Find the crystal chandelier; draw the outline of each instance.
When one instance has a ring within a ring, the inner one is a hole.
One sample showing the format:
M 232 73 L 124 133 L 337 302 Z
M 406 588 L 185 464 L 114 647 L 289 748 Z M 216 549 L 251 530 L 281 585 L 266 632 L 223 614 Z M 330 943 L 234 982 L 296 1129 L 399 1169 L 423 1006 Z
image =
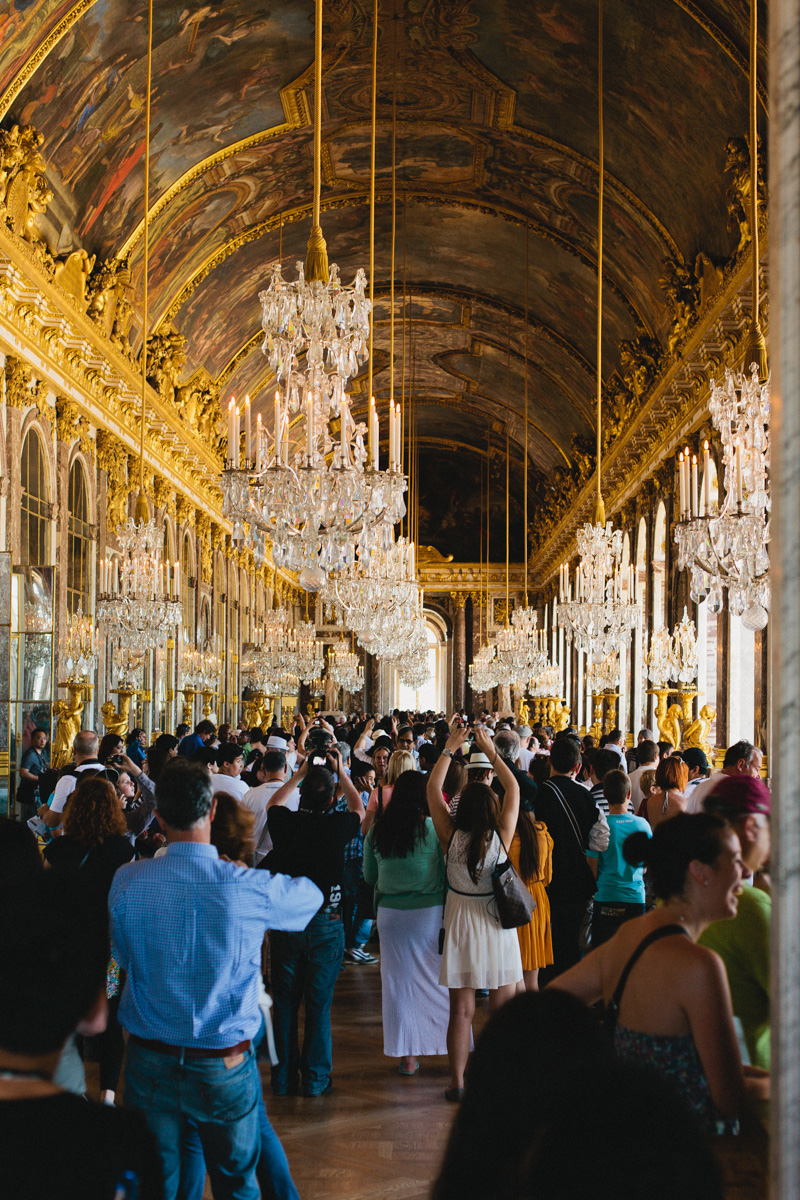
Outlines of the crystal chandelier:
M 289 672 L 303 682 L 311 684 L 318 683 L 321 678 L 324 666 L 323 647 L 321 642 L 317 640 L 317 630 L 313 623 L 307 621 L 299 623 L 288 631 L 285 655 L 283 664 Z
M 691 684 L 697 677 L 699 662 L 698 646 L 694 621 L 689 619 L 687 608 L 684 607 L 683 615 L 680 623 L 673 630 L 673 679 L 684 684 Z
M 299 689 L 299 680 L 282 659 L 282 655 L 267 643 L 252 645 L 245 650 L 242 657 L 242 674 L 252 689 L 265 695 L 276 696 L 284 694 L 295 695 Z
M 672 676 L 674 659 L 673 639 L 669 632 L 664 626 L 652 632 L 649 648 L 645 657 L 648 679 L 654 688 L 659 689 L 666 688 Z
M 530 695 L 536 698 L 555 697 L 560 693 L 561 688 L 559 668 L 557 664 L 551 664 L 545 660 L 546 664 L 535 678 L 531 679 L 528 689 Z
M 496 673 L 500 684 L 511 684 L 529 679 L 539 674 L 547 664 L 547 656 L 540 646 L 539 631 L 537 627 L 538 619 L 536 611 L 527 606 L 514 610 L 511 617 L 511 624 L 500 631 L 495 642 Z
M 400 537 L 385 550 L 361 554 L 356 562 L 331 578 L 326 587 L 326 597 L 341 609 L 345 622 L 356 634 L 360 643 L 372 653 L 386 658 L 393 646 L 401 646 L 410 637 L 421 610 L 421 594 L 416 575 L 414 543 Z
M 361 691 L 364 685 L 364 670 L 356 654 L 348 648 L 347 643 L 343 640 L 329 647 L 327 662 L 327 669 L 328 675 L 332 681 L 346 692 L 353 695 Z
M 708 443 L 704 445 L 704 476 L 702 490 L 698 489 L 698 457 L 690 457 L 688 447 L 679 456 L 680 519 L 675 532 L 679 569 L 691 571 L 691 598 L 696 604 L 707 598 L 710 611 L 718 614 L 723 608 L 723 588 L 728 590 L 730 609 L 752 631 L 765 628 L 770 604 L 769 560 L 767 550 L 771 501 L 768 484 L 770 399 L 769 384 L 759 382 L 759 365 L 752 363 L 749 375 L 726 370 L 724 384 L 712 386 L 710 409 L 713 423 L 722 437 L 725 499 L 715 506 L 710 489 L 710 467 Z
M 322 0 L 317 0 L 315 30 L 314 215 L 305 266 L 298 262 L 298 278 L 294 282 L 283 280 L 280 263 L 273 266 L 269 286 L 259 294 L 265 338 L 262 348 L 276 377 L 272 446 L 259 420 L 252 440 L 249 402 L 244 405 L 245 461 L 240 463 L 239 412 L 233 400 L 229 408 L 228 453 L 222 477 L 223 511 L 233 523 L 234 539 L 244 536 L 244 524 L 257 528 L 258 557 L 264 553 L 264 533 L 270 534 L 275 565 L 300 572 L 300 583 L 308 590 L 320 590 L 327 575 L 355 562 L 356 548 L 363 552 L 389 548 L 392 526 L 404 516 L 406 482 L 400 468 L 401 422 L 399 405 L 389 404 L 389 469 L 379 469 L 379 422 L 372 398 L 366 426 L 353 420 L 346 388 L 365 361 L 370 360 L 369 397 L 372 391 L 372 306 L 374 275 L 374 223 L 371 219 L 370 297 L 365 296 L 365 275 L 360 269 L 351 288 L 342 285 L 335 265 L 329 269 L 326 243 L 320 225 L 321 158 Z M 289 430 L 294 415 L 303 420 L 305 437 L 290 463 Z M 374 148 L 370 207 L 374 214 Z M 373 107 L 376 88 L 373 60 Z M 330 427 L 338 420 L 338 434 Z
M 488 692 L 499 684 L 496 666 L 495 649 L 494 645 L 483 645 L 477 653 L 473 662 L 470 666 L 469 672 L 470 686 L 474 692 Z
M 589 689 L 593 696 L 603 692 L 616 692 L 618 688 L 620 679 L 620 663 L 618 651 L 611 651 L 603 656 L 599 662 L 590 662 L 588 669 L 588 679 Z
M 118 550 L 100 563 L 99 598 L 97 616 L 108 637 L 117 643 L 124 652 L 143 655 L 155 647 L 164 648 L 168 638 L 182 622 L 182 607 L 180 601 L 180 576 L 177 566 L 166 559 L 163 553 L 163 536 L 152 518 L 145 521 L 128 519 L 117 534 Z
M 598 662 L 604 655 L 630 644 L 631 631 L 639 623 L 640 607 L 634 602 L 635 588 L 634 567 L 629 567 L 626 598 L 622 568 L 623 536 L 621 530 L 613 531 L 610 523 L 584 524 L 577 532 L 577 544 L 581 559 L 573 585 L 568 564 L 561 564 L 559 583 L 558 623 L 574 641 L 578 649 L 592 654 Z
M 757 0 L 751 0 L 749 94 L 750 136 L 750 210 L 752 294 L 751 322 L 741 371 L 726 370 L 723 384 L 713 384 L 709 411 L 722 440 L 724 471 L 724 500 L 713 509 L 709 488 L 709 455 L 705 443 L 703 495 L 698 493 L 697 458 L 686 451 L 679 458 L 680 502 L 681 519 L 675 531 L 680 569 L 691 570 L 691 598 L 698 603 L 707 597 L 710 610 L 716 614 L 722 610 L 724 589 L 728 591 L 730 609 L 750 631 L 766 627 L 770 602 L 769 561 L 766 548 L 769 541 L 770 392 L 765 340 L 760 326 L 759 171 L 757 116 Z
M 84 616 L 80 605 L 76 612 L 69 617 L 66 629 L 66 635 L 61 648 L 62 669 L 68 682 L 85 683 L 96 667 L 97 661 L 94 638 L 94 624 L 90 616 Z

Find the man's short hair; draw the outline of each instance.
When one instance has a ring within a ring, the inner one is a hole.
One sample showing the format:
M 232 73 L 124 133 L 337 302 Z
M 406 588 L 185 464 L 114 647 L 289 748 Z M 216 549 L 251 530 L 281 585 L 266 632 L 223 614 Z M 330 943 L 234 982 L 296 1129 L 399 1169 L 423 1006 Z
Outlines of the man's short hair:
M 433 743 L 423 742 L 419 749 L 419 759 L 420 767 L 425 766 L 431 768 L 439 758 L 441 752 Z
M 591 766 L 598 780 L 603 781 L 607 773 L 619 768 L 620 762 L 619 756 L 615 751 L 603 748 L 596 750 Z
M 248 737 L 251 744 L 263 741 L 264 735 L 263 731 L 259 726 L 250 730 Z
M 602 779 L 603 793 L 609 806 L 617 806 L 625 804 L 631 793 L 631 785 L 628 775 L 618 767 L 606 772 Z
M 228 742 L 221 745 L 217 751 L 217 762 L 219 766 L 232 763 L 242 757 L 242 749 L 237 742 Z
M 196 724 L 194 732 L 198 735 L 214 735 L 216 732 L 216 727 L 213 722 L 207 719 L 203 719 Z
M 741 760 L 745 760 L 748 765 L 752 760 L 755 749 L 755 747 L 752 743 L 746 740 L 740 740 L 727 748 L 724 758 L 723 765 L 723 769 L 734 766 Z
M 518 761 L 520 750 L 520 737 L 516 732 L 510 729 L 504 729 L 497 733 L 494 740 L 494 746 L 498 754 L 507 762 L 514 763 Z
M 653 734 L 652 730 L 646 727 L 639 730 L 637 737 L 637 741 L 644 741 L 642 740 L 654 741 Z
M 218 765 L 218 752 L 215 748 L 208 746 L 203 746 L 196 751 L 192 756 L 192 761 L 200 763 L 205 766 L 212 764 Z M 185 758 L 181 761 L 187 761 Z
M 180 740 L 189 733 L 189 725 L 185 723 L 179 723 L 176 728 L 176 737 Z
M 575 737 L 566 737 L 553 742 L 550 754 L 550 762 L 556 773 L 567 774 L 573 770 L 580 763 L 581 753 L 580 743 Z
M 286 768 L 287 762 L 286 752 L 275 748 L 269 748 L 263 755 L 260 760 L 258 768 L 267 773 L 272 773 Z
M 211 776 L 207 768 L 198 762 L 173 759 L 165 765 L 156 784 L 155 797 L 156 809 L 168 827 L 180 831 L 189 830 L 209 815 L 212 805 L 213 789 Z
M 60 872 L 35 872 L 25 879 L 18 877 L 0 892 L 0 960 L 5 965 L 0 973 L 0 1046 L 8 1052 L 30 1056 L 59 1052 L 82 1019 L 90 1012 L 105 985 L 109 953 L 107 913 L 74 878 Z
M 88 756 L 96 756 L 99 746 L 99 741 L 98 736 L 93 730 L 81 730 L 75 737 L 73 745 L 73 753 Z
M 655 741 L 647 739 L 639 743 L 636 750 L 638 766 L 644 765 L 657 762 L 659 758 L 659 748 Z
M 317 812 L 322 812 L 329 806 L 334 794 L 336 783 L 333 773 L 325 767 L 318 766 L 310 769 L 300 785 L 300 807 L 306 811 Z
M 608 735 L 608 743 L 618 743 L 623 735 L 622 730 L 618 728 L 614 728 Z

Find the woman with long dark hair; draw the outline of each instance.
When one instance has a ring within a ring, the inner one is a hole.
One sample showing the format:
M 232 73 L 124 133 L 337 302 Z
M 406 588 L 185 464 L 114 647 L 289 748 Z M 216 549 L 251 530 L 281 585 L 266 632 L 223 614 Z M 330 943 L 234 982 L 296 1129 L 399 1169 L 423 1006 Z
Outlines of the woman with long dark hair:
M 385 807 L 364 841 L 364 881 L 375 884 L 375 908 L 380 936 L 384 1054 L 401 1059 L 399 1074 L 412 1075 L 419 1069 L 419 1056 L 446 1054 L 449 1001 L 447 989 L 439 984 L 438 941 L 444 892 L 444 862 L 434 826 L 428 814 L 425 775 L 409 769 L 398 776 L 393 789 L 391 804 Z
M 638 815 L 644 817 L 654 830 L 663 821 L 685 811 L 687 802 L 685 793 L 688 781 L 688 768 L 685 763 L 672 755 L 661 759 L 656 768 L 655 777 L 656 791 L 644 796 Z
M 549 900 L 546 889 L 552 878 L 552 857 L 553 841 L 544 823 L 536 820 L 530 797 L 521 798 L 516 830 L 509 849 L 509 858 L 537 904 L 529 923 L 517 929 L 523 968 L 524 990 L 538 991 L 538 971 L 552 964 L 554 960 L 552 943 Z
M 444 914 L 444 943 L 439 982 L 450 989 L 450 1014 L 447 1043 L 453 1085 L 445 1092 L 446 1099 L 457 1102 L 463 1097 L 464 1075 L 469 1055 L 476 989 L 488 989 L 493 1010 L 509 1000 L 524 979 L 516 929 L 503 929 L 496 915 L 491 876 L 498 863 L 504 861 L 517 826 L 520 794 L 517 779 L 494 748 L 491 740 L 483 729 L 475 728 L 475 745 L 488 757 L 505 794 L 502 803 L 486 783 L 469 783 L 463 790 L 454 817 L 441 791 L 449 760 L 468 736 L 465 729 L 455 729 L 430 775 L 427 790 L 431 814 L 440 843 L 447 855 L 446 866 L 449 889 Z

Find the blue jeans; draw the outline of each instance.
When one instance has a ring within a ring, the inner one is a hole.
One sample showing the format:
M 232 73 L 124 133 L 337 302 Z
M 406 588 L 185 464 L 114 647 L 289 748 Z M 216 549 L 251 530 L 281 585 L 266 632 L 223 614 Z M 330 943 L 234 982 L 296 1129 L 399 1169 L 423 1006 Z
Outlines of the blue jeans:
M 298 1075 L 302 1075 L 303 1093 L 308 1096 L 319 1095 L 329 1084 L 332 1064 L 332 1045 L 330 1012 L 334 988 L 341 967 L 344 948 L 344 933 L 341 915 L 322 911 L 315 916 L 303 932 L 293 933 L 273 931 L 270 935 L 271 978 L 273 990 L 273 1022 L 279 1065 L 272 1068 L 272 1090 L 276 1095 L 297 1091 Z M 301 1003 L 305 1006 L 304 1037 L 301 1055 L 298 1037 L 298 1016 Z
M 177 1200 L 181 1181 L 182 1136 L 188 1120 L 193 1122 L 197 1129 L 216 1200 L 259 1200 L 260 1194 L 256 1173 L 261 1147 L 259 1120 L 260 1082 L 253 1049 L 245 1052 L 240 1063 L 228 1069 L 222 1058 L 192 1058 L 172 1057 L 144 1047 L 129 1038 L 125 1079 L 125 1105 L 142 1111 L 157 1142 L 163 1168 L 165 1200 Z
M 355 946 L 363 946 L 368 940 L 372 929 L 373 921 L 371 917 L 363 917 L 359 903 L 359 891 L 363 876 L 363 859 L 351 859 L 345 861 L 342 885 L 343 896 L 342 903 L 346 948 L 351 949 Z
M 269 1120 L 262 1094 L 260 1095 L 258 1109 L 260 1140 L 260 1155 L 257 1170 L 257 1177 L 263 1200 L 299 1200 L 299 1195 L 293 1181 L 287 1159 L 281 1143 Z M 202 1144 L 195 1121 L 187 1120 L 183 1127 L 181 1156 L 182 1160 L 181 1191 L 181 1200 L 202 1200 L 205 1185 L 206 1167 Z M 255 1050 L 266 1035 L 262 1023 L 262 1030 L 254 1042 Z

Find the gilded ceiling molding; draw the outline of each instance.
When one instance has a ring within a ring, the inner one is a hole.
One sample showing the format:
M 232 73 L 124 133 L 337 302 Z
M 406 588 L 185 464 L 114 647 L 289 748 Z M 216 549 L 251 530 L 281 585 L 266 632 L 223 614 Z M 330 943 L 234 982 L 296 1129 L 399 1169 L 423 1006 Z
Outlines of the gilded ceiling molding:
M 725 365 L 733 365 L 743 352 L 743 337 L 748 327 L 751 300 L 749 253 L 734 264 L 722 289 L 713 297 L 703 315 L 676 354 L 671 356 L 636 414 L 604 453 L 602 486 L 609 518 L 628 502 L 707 418 L 711 379 L 719 377 Z M 545 583 L 554 575 L 559 563 L 575 556 L 574 534 L 577 527 L 591 517 L 594 500 L 594 474 L 590 471 L 566 513 L 555 513 L 544 531 L 544 539 L 530 557 L 530 567 Z
M 132 450 L 138 445 L 141 381 L 136 368 L 92 319 L 78 309 L 52 281 L 27 245 L 9 231 L 0 229 L 0 330 L 4 333 L 12 356 L 25 354 L 42 364 L 40 372 L 48 378 L 48 386 L 58 395 L 69 394 L 93 425 L 109 427 L 125 439 Z M 145 452 L 156 469 L 193 491 L 198 499 L 217 511 L 221 506 L 217 461 L 205 445 L 162 402 L 150 388 Z
M 299 79 L 281 90 L 280 95 L 286 121 L 266 130 L 260 131 L 209 156 L 190 168 L 164 192 L 150 208 L 149 222 L 151 229 L 155 219 L 167 208 L 178 195 L 204 174 L 240 152 L 260 146 L 286 133 L 294 132 L 311 124 L 311 118 L 305 90 L 313 75 L 313 63 Z M 117 254 L 122 258 L 138 245 L 143 235 L 144 223 L 142 219 Z
M 481 305 L 493 311 L 499 312 L 524 324 L 524 309 L 478 292 L 443 286 L 416 286 L 406 291 L 410 301 L 422 297 L 438 299 L 461 304 L 465 308 L 474 309 Z M 542 338 L 570 359 L 591 379 L 595 378 L 596 367 L 558 333 L 550 327 L 532 319 L 529 315 L 530 336 Z M 263 343 L 263 330 L 249 339 L 232 358 L 217 378 L 215 386 L 222 391 L 240 363 Z M 457 328 L 454 324 L 427 320 L 423 318 L 409 316 L 408 321 L 409 325 L 446 329 Z M 391 296 L 389 287 L 375 284 L 375 300 Z M 389 324 L 388 319 L 375 321 L 375 328 Z M 395 290 L 396 302 L 402 304 L 402 293 L 398 294 L 397 283 Z M 469 324 L 465 325 L 462 318 L 462 328 L 471 329 Z M 265 386 L 271 376 L 267 376 L 266 382 L 259 386 Z
M 14 101 L 53 49 L 70 30 L 75 23 L 92 7 L 96 0 L 79 0 L 79 1 L 28 58 L 20 70 L 0 97 L 0 119 L 5 116 Z
M 596 272 L 597 262 L 564 236 L 537 223 L 533 223 L 522 214 L 504 206 L 471 200 L 466 197 L 446 197 L 439 191 L 409 188 L 402 191 L 409 202 L 434 207 L 448 207 L 477 212 L 528 228 L 531 233 L 560 247 L 590 270 Z M 155 323 L 155 329 L 174 320 L 185 303 L 204 279 L 230 255 L 241 247 L 286 224 L 306 219 L 311 214 L 312 204 L 307 204 L 273 216 L 238 235 L 217 250 L 196 269 Z M 654 336 L 652 328 L 618 284 L 608 276 L 607 267 L 604 279 L 608 288 L 624 306 L 634 324 L 650 336 Z M 326 212 L 369 204 L 370 198 L 367 190 L 322 201 L 321 210 Z M 376 189 L 376 204 L 390 202 L 392 191 L 388 188 Z M 329 247 L 329 257 L 335 262 L 335 247 Z

